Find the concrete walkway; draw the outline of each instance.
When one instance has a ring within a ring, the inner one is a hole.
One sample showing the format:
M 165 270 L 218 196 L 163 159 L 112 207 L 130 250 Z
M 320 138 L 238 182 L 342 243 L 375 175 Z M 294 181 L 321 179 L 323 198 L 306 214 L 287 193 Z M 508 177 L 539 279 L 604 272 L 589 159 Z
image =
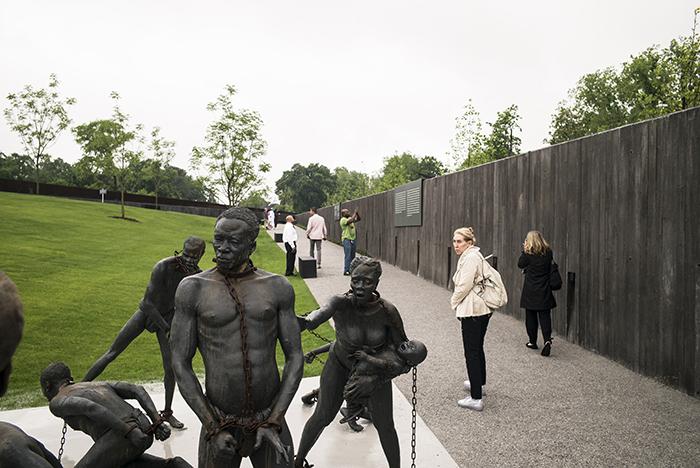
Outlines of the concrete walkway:
M 374 427 L 361 419 L 360 424 L 367 427 L 361 432 L 355 433 L 346 425 L 340 425 L 338 416 L 325 430 L 310 454 L 310 458 L 317 468 L 331 467 L 336 468 L 372 468 L 385 466 L 385 459 Z M 170 438 L 164 442 L 155 441 L 147 452 L 153 455 L 166 458 L 179 456 L 197 467 L 197 449 L 201 423 L 177 391 L 173 403 L 174 414 L 187 426 L 185 430 L 173 430 Z M 62 421 L 51 414 L 48 406 L 0 412 L 0 421 L 10 422 L 42 442 L 48 450 L 55 454 L 59 452 Z M 423 449 L 416 461 L 418 468 L 456 468 L 456 464 L 426 426 L 419 420 L 418 439 Z M 319 377 L 304 378 L 297 393 L 285 416 L 294 440 L 294 448 L 298 447 L 304 425 L 313 412 L 313 407 L 301 404 L 300 396 L 319 386 Z M 62 461 L 63 468 L 73 468 L 94 443 L 89 436 L 69 428 L 66 435 L 65 452 Z M 403 453 L 410 453 L 411 406 L 395 388 L 394 395 L 395 419 L 402 448 L 406 449 Z M 157 407 L 163 408 L 164 394 L 163 385 L 154 383 L 145 386 Z M 405 455 L 402 460 L 402 467 L 410 468 L 411 459 Z M 250 460 L 246 458 L 241 463 L 242 468 L 252 468 Z M 135 401 L 130 401 L 132 405 L 139 406 Z
M 633 372 L 607 359 L 556 337 L 551 357 L 545 358 L 524 346 L 527 339 L 523 322 L 496 312 L 490 322 L 486 337 L 487 381 L 484 412 L 479 413 L 459 408 L 455 402 L 465 395 L 462 385 L 466 374 L 459 325 L 449 306 L 450 291 L 383 262 L 383 274 L 379 287 L 380 293 L 397 306 L 403 318 L 408 336 L 423 341 L 429 349 L 428 359 L 420 366 L 418 388 L 419 414 L 459 466 L 641 466 L 700 466 L 700 401 Z M 323 242 L 323 268 L 318 271 L 318 278 L 308 279 L 307 284 L 319 303 L 324 303 L 332 295 L 349 290 L 349 278 L 342 275 L 343 252 L 341 247 L 329 242 Z M 405 396 L 410 399 L 411 379 L 406 374 L 394 381 Z M 308 255 L 308 241 L 299 229 L 298 255 Z

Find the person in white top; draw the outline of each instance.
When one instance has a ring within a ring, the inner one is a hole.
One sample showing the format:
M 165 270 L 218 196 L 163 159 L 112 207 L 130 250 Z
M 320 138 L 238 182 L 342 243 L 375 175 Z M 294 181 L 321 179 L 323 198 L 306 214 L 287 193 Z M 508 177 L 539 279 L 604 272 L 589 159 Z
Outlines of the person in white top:
M 275 214 L 274 210 L 270 207 L 269 211 L 267 213 L 267 217 L 268 229 L 274 229 L 276 224 L 275 221 Z
M 297 240 L 298 238 L 296 230 L 294 226 L 294 217 L 289 214 L 286 218 L 286 223 L 284 227 L 282 238 L 286 251 L 286 267 L 285 276 L 294 276 L 294 266 L 297 250 Z
M 317 264 L 317 268 L 321 268 L 321 253 L 322 241 L 327 239 L 327 232 L 325 220 L 322 216 L 318 215 L 315 206 L 310 209 L 311 218 L 310 216 L 307 224 L 306 235 L 310 242 L 310 256 L 316 258 Z

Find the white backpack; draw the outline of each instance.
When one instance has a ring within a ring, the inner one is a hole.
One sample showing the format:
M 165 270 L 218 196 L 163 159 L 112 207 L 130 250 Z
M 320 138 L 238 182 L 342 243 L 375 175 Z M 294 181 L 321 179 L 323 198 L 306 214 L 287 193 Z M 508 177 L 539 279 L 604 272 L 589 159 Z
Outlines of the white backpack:
M 475 290 L 477 295 L 482 298 L 489 309 L 497 309 L 506 305 L 508 301 L 507 292 L 499 272 L 492 267 L 479 252 L 482 261 L 481 278 L 475 281 Z M 490 255 L 486 258 L 489 258 L 493 255 Z

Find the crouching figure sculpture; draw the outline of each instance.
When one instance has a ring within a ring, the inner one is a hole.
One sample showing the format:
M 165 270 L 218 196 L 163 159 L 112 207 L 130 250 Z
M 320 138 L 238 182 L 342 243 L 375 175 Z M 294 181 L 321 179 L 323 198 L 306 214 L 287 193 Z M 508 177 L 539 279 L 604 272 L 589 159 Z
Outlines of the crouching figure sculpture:
M 150 467 L 192 467 L 189 463 L 178 456 L 167 460 L 143 453 L 152 445 L 154 438 L 163 441 L 170 437 L 170 428 L 158 413 L 152 400 L 143 387 L 125 382 L 87 382 L 73 383 L 70 369 L 63 363 L 52 363 L 42 372 L 40 380 L 43 394 L 50 401 L 49 408 L 54 415 L 65 420 L 70 427 L 88 434 L 95 443 L 77 464 L 75 468 L 103 468 L 129 466 Z M 129 404 L 124 399 L 136 399 L 147 414 Z

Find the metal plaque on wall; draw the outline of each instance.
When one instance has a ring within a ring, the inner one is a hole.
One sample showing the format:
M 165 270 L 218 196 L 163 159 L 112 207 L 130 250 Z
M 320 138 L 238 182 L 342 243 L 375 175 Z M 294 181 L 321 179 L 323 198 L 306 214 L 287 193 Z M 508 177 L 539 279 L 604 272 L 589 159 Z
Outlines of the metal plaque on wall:
M 395 227 L 410 226 L 422 226 L 422 178 L 394 189 L 394 223 Z
M 340 219 L 340 214 L 341 206 L 339 202 L 338 204 L 334 205 L 334 220 L 339 221 Z

